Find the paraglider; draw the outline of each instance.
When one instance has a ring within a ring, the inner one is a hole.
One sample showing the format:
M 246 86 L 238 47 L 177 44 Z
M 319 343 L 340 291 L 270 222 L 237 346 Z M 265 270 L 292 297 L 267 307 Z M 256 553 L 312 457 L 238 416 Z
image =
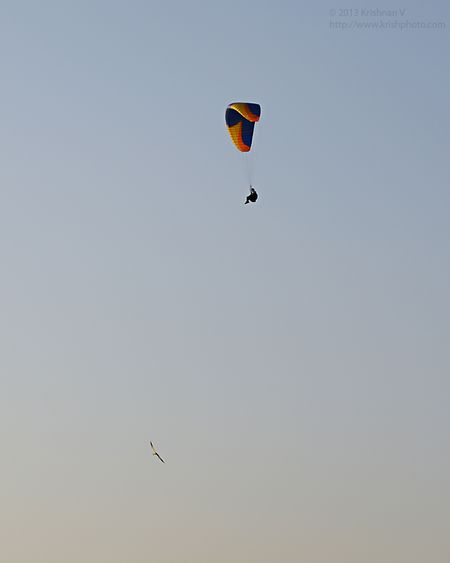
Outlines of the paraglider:
M 250 188 L 250 193 L 246 198 L 246 202 L 245 200 L 244 204 L 248 204 L 250 202 L 254 203 L 258 199 L 258 195 L 254 188 L 251 185 Z
M 232 142 L 239 151 L 245 153 L 250 152 L 252 145 L 255 123 L 259 121 L 261 113 L 261 109 L 260 104 L 240 102 L 236 102 L 229 105 L 226 110 L 225 116 L 225 120 Z M 258 195 L 254 189 L 250 180 L 250 194 L 246 199 L 245 204 L 252 202 L 256 202 Z

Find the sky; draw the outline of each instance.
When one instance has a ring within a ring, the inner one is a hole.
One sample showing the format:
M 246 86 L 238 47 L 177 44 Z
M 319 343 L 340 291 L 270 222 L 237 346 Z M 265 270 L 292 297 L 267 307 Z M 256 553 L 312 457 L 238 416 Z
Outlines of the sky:
M 10 563 L 250 563 L 447 563 L 450 559 L 450 324 L 449 6 L 447 2 L 390 4 L 282 1 L 260 2 L 44 0 L 40 2 L 0 2 L 1 127 L 0 132 L 0 441 L 0 538 L 2 558 Z M 263 107 L 250 155 L 241 155 L 232 144 L 224 125 L 225 106 L 236 100 L 258 103 Z M 248 192 L 247 158 L 259 199 L 254 205 L 242 205 Z M 153 440 L 166 464 L 152 457 L 148 441 Z

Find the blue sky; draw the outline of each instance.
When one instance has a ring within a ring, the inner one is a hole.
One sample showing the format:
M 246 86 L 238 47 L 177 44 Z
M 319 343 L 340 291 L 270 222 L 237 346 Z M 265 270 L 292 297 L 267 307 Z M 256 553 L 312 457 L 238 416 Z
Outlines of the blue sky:
M 262 2 L 46 2 L 6 2 L 1 5 L 2 112 L 0 186 L 0 333 L 2 338 L 0 411 L 2 450 L 2 549 L 10 563 L 77 561 L 139 562 L 309 561 L 313 563 L 446 563 L 450 558 L 449 351 L 450 323 L 449 198 L 449 8 L 445 2 L 410 3 L 398 21 L 445 22 L 444 29 L 335 29 L 329 23 L 373 21 L 374 16 L 348 15 L 336 3 Z M 243 206 L 248 187 L 244 158 L 231 144 L 224 125 L 224 108 L 235 100 L 262 104 L 251 156 L 252 178 L 261 197 L 255 205 Z M 167 463 L 159 465 L 147 446 L 152 438 Z

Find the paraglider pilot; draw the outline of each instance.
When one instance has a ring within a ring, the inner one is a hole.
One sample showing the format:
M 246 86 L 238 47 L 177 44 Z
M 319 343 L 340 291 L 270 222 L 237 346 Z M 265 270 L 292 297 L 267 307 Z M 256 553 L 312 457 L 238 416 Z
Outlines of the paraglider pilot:
M 258 199 L 258 195 L 254 188 L 251 185 L 250 188 L 250 193 L 246 198 L 245 204 L 247 204 L 250 202 L 254 203 Z

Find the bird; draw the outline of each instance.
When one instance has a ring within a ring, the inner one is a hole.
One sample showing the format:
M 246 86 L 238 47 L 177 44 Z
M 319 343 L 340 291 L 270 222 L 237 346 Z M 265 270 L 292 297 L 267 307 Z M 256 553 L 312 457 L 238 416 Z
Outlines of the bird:
M 151 455 L 157 456 L 159 460 L 163 463 L 165 463 L 164 461 L 156 450 L 151 440 L 150 442 L 151 447 L 153 454 Z

